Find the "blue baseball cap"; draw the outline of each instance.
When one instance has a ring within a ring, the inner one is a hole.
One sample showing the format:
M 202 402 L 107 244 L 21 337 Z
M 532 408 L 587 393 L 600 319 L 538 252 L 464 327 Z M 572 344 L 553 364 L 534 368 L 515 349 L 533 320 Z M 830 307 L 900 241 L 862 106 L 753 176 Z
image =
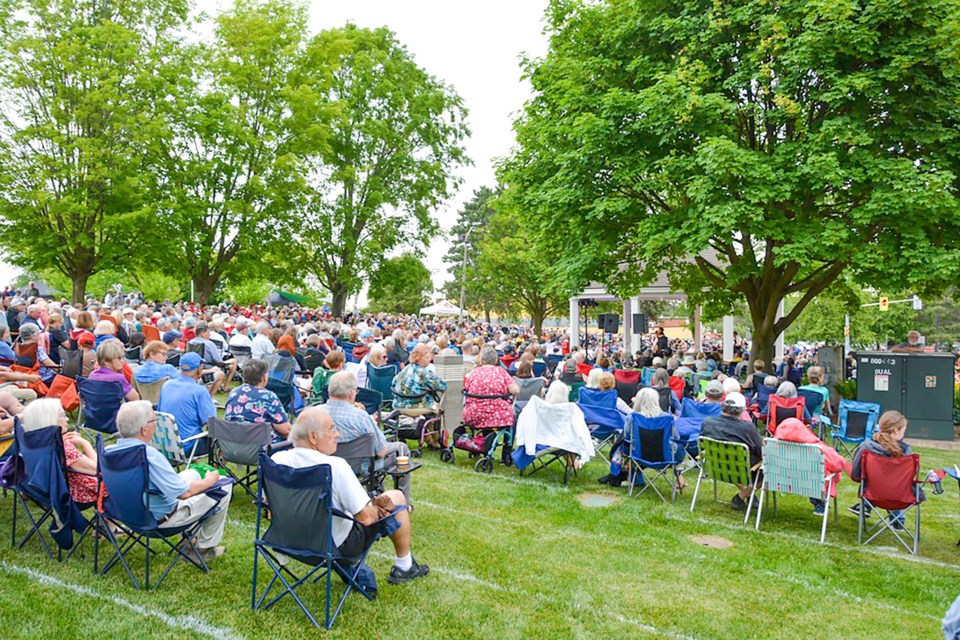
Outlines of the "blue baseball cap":
M 181 355 L 179 363 L 180 369 L 184 371 L 194 371 L 202 366 L 202 359 L 199 354 L 193 352 L 189 352 Z

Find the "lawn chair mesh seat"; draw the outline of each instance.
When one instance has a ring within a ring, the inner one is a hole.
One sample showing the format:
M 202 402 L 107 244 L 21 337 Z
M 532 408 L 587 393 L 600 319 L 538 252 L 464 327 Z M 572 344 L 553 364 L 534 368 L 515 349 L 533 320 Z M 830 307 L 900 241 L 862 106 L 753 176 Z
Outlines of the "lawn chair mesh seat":
M 757 405 L 757 411 L 762 414 L 766 409 L 770 397 L 775 394 L 776 390 L 763 384 L 762 384 L 756 388 L 756 392 L 753 399 L 753 403 Z
M 694 511 L 702 480 L 706 478 L 712 479 L 714 486 L 714 499 L 717 500 L 717 483 L 722 482 L 730 484 L 747 486 L 752 485 L 755 492 L 759 477 L 758 473 L 755 480 L 751 478 L 752 471 L 749 450 L 746 444 L 722 441 L 701 436 L 698 441 L 700 453 L 700 472 L 691 505 L 691 512 Z M 747 511 L 744 518 L 744 524 L 748 522 L 754 499 L 753 493 L 747 503 Z M 755 467 L 759 469 L 759 464 Z
M 766 431 L 770 436 L 775 436 L 777 427 L 781 423 L 786 419 L 793 418 L 803 421 L 805 405 L 805 400 L 803 397 L 789 398 L 774 395 L 769 398 L 767 409 L 767 418 Z
M 918 555 L 920 528 L 921 483 L 918 479 L 920 468 L 920 455 L 916 454 L 897 457 L 887 457 L 863 450 L 861 461 L 860 505 L 858 524 L 858 544 L 867 544 L 885 531 L 891 532 L 900 544 L 914 555 Z M 867 529 L 865 515 L 867 508 L 887 511 L 887 517 L 878 517 L 876 522 Z M 912 533 L 905 525 L 906 516 L 914 510 L 914 524 Z M 894 525 L 896 520 L 904 527 L 901 532 Z
M 64 346 L 60 346 L 58 349 L 61 367 L 60 374 L 75 380 L 81 375 L 82 371 L 83 352 L 79 349 L 75 350 L 71 350 Z
M 295 408 L 295 395 L 293 382 L 276 377 L 268 376 L 266 388 L 276 394 L 279 400 L 291 418 L 296 415 Z
M 110 436 L 114 436 L 117 432 L 116 419 L 117 412 L 124 401 L 124 394 L 120 383 L 115 381 L 91 380 L 80 376 L 77 380 L 77 390 L 80 400 L 81 428 L 94 436 L 98 433 Z
M 618 436 L 622 434 L 625 424 L 625 417 L 616 409 L 618 396 L 615 390 L 602 391 L 581 386 L 578 390 L 578 398 L 577 405 L 583 413 L 586 422 L 596 443 L 595 448 L 596 452 L 606 459 L 601 452 L 602 448 L 611 443 Z
M 274 441 L 274 431 L 268 423 L 259 423 L 230 422 L 214 417 L 209 419 L 206 425 L 207 433 L 210 442 L 209 459 L 211 463 L 234 480 L 236 484 L 240 486 L 255 500 L 256 496 L 257 467 L 260 453 Z M 240 475 L 228 466 L 230 464 L 246 467 L 244 473 Z
M 253 610 L 268 609 L 289 594 L 315 627 L 320 625 L 297 591 L 302 586 L 318 582 L 326 576 L 324 627 L 331 629 L 349 593 L 355 589 L 371 601 L 376 594 L 369 592 L 357 581 L 372 544 L 382 536 L 381 530 L 376 534 L 358 558 L 343 558 L 333 543 L 332 520 L 334 515 L 351 520 L 352 516 L 332 508 L 332 476 L 329 464 L 296 469 L 276 464 L 263 452 L 260 459 L 251 603 Z M 335 572 L 347 585 L 338 605 L 331 615 L 332 576 Z M 260 558 L 273 573 L 265 590 L 257 597 Z M 279 554 L 312 567 L 299 577 L 294 573 L 290 563 L 279 560 Z M 266 603 L 267 598 L 279 580 L 281 592 Z M 261 534 L 269 504 L 270 519 L 268 529 Z
M 160 393 L 163 386 L 169 379 L 165 377 L 150 383 L 142 383 L 137 381 L 135 376 L 133 382 L 133 387 L 138 393 L 141 399 L 149 401 L 155 409 L 159 405 Z
M 353 350 L 356 345 L 354 343 L 346 342 L 342 342 L 341 347 L 344 353 L 346 362 L 358 362 L 360 361 L 353 358 Z
M 324 353 L 316 350 L 303 354 L 304 369 L 312 375 L 317 368 L 321 367 L 325 357 Z
M 79 548 L 89 531 L 90 523 L 80 511 L 93 505 L 79 505 L 72 500 L 69 491 L 60 426 L 56 425 L 26 432 L 17 418 L 14 431 L 17 450 L 23 461 L 23 480 L 14 486 L 14 503 L 12 527 L 12 545 L 21 550 L 35 534 L 49 559 L 53 559 L 52 550 L 40 527 L 49 520 L 49 534 L 57 548 L 57 560 L 62 559 L 62 550 L 70 549 L 67 559 Z M 25 516 L 29 530 L 23 538 L 17 539 L 17 518 L 18 504 Z M 31 511 L 30 503 L 40 508 L 39 517 Z M 74 543 L 73 532 L 80 533 L 80 538 Z
M 776 496 L 781 493 L 792 494 L 824 501 L 825 505 L 819 542 L 824 543 L 830 506 L 829 501 L 832 490 L 839 478 L 839 474 L 833 473 L 825 478 L 825 464 L 823 452 L 818 445 L 792 442 L 765 437 L 763 444 L 763 479 L 759 498 L 755 530 L 759 531 L 765 493 L 770 491 L 774 496 L 774 509 L 776 514 Z M 834 519 L 836 525 L 837 519 L 837 505 L 835 495 L 833 499 Z
M 838 422 L 835 427 L 826 417 L 820 418 L 830 430 L 834 445 L 838 452 L 842 452 L 846 457 L 852 457 L 855 449 L 867 439 L 872 438 L 873 432 L 880 415 L 881 407 L 878 403 L 842 399 L 838 409 Z
M 350 465 L 359 480 L 371 496 L 382 493 L 383 489 L 383 483 L 386 473 L 382 470 L 378 472 L 376 468 L 377 457 L 376 452 L 376 438 L 373 433 L 368 433 L 347 443 L 338 442 L 335 455 L 347 461 Z
M 99 574 L 104 575 L 119 563 L 123 567 L 135 589 L 141 588 L 127 559 L 128 554 L 139 546 L 145 550 L 144 589 L 150 590 L 150 560 L 156 550 L 151 548 L 151 540 L 162 541 L 161 548 L 173 551 L 173 558 L 153 587 L 157 588 L 181 558 L 192 564 L 205 573 L 209 570 L 192 541 L 205 520 L 218 511 L 218 507 L 214 506 L 198 520 L 183 526 L 162 528 L 147 507 L 145 497 L 150 490 L 146 446 L 138 446 L 108 450 L 104 448 L 102 436 L 97 435 L 98 473 L 105 491 L 97 508 L 98 529 L 113 552 L 112 557 L 100 569 L 99 564 L 100 537 L 95 538 L 94 570 Z M 218 500 L 225 495 L 221 487 L 206 492 Z M 126 538 L 121 538 L 110 526 L 111 522 Z M 180 538 L 175 544 L 170 538 Z
M 179 431 L 175 417 L 171 414 L 157 411 L 155 415 L 157 421 L 154 435 L 149 444 L 162 453 L 175 468 L 191 464 L 196 453 L 197 443 L 207 436 L 207 431 L 202 432 L 184 440 L 180 438 Z M 190 453 L 185 452 L 189 447 Z
M 674 417 L 670 415 L 663 415 L 652 418 L 633 412 L 630 430 L 629 465 L 629 495 L 633 496 L 634 482 L 637 474 L 643 475 L 644 470 L 651 469 L 657 473 L 651 478 L 644 477 L 645 481 L 638 495 L 651 488 L 665 502 L 665 498 L 656 485 L 657 481 L 665 478 L 671 486 L 671 504 L 675 499 L 677 487 L 675 482 L 670 482 L 667 472 L 675 468 L 676 464 L 673 452 L 673 439 Z

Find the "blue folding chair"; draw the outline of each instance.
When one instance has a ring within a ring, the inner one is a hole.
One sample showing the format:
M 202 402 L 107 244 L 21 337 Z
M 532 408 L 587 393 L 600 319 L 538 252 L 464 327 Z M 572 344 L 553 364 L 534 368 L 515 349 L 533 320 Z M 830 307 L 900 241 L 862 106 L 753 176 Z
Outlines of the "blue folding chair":
M 721 404 L 699 402 L 691 398 L 684 398 L 681 405 L 681 412 L 676 422 L 678 437 L 676 441 L 690 457 L 694 464 L 695 468 L 699 468 L 698 455 L 698 441 L 703 423 L 706 418 L 719 416 L 721 412 Z
M 641 375 L 640 386 L 643 387 L 652 386 L 653 382 L 654 373 L 656 372 L 656 368 L 646 367 L 642 369 Z
M 80 400 L 80 428 L 91 436 L 102 434 L 108 437 L 115 437 L 117 432 L 116 415 L 124 401 L 124 394 L 120 383 L 115 381 L 91 380 L 87 378 L 77 377 L 77 390 Z
M 368 362 L 366 363 L 367 381 L 367 388 L 379 392 L 382 396 L 381 401 L 383 404 L 392 405 L 393 396 L 392 389 L 393 380 L 398 372 L 397 368 L 394 364 L 389 364 L 382 367 L 375 367 Z
M 353 521 L 353 516 L 332 507 L 332 473 L 329 465 L 295 468 L 277 464 L 265 452 L 260 454 L 258 476 L 257 511 L 251 602 L 253 611 L 269 608 L 289 594 L 315 627 L 321 626 L 297 592 L 302 585 L 318 582 L 326 576 L 326 590 L 324 627 L 330 630 L 349 594 L 354 588 L 371 602 L 377 593 L 364 574 L 366 558 L 373 543 L 399 526 L 392 515 L 381 519 L 376 533 L 357 558 L 344 558 L 333 543 L 333 516 Z M 346 584 L 346 588 L 335 610 L 331 615 L 332 576 L 335 572 Z M 258 596 L 257 592 L 260 557 L 273 572 L 266 589 Z M 311 567 L 300 577 L 294 573 L 290 562 L 280 560 L 280 555 Z M 279 580 L 282 586 L 281 592 L 268 602 L 263 603 Z M 270 516 L 268 528 L 262 532 L 268 509 Z
M 775 394 L 777 390 L 762 384 L 756 388 L 756 392 L 753 398 L 753 403 L 757 405 L 757 415 L 765 413 L 770 396 Z
M 577 405 L 583 413 L 585 420 L 593 438 L 596 452 L 609 463 L 609 459 L 602 453 L 602 448 L 611 443 L 618 436 L 622 434 L 625 424 L 625 417 L 616 409 L 618 396 L 616 390 L 603 391 L 580 386 L 578 390 L 579 397 Z
M 13 488 L 15 494 L 12 527 L 12 545 L 22 549 L 35 534 L 49 558 L 53 560 L 53 553 L 40 528 L 49 519 L 49 533 L 57 547 L 57 559 L 62 561 L 62 550 L 69 550 L 67 558 L 71 557 L 89 532 L 90 522 L 82 515 L 81 508 L 88 508 L 93 505 L 79 505 L 71 499 L 66 473 L 72 473 L 66 468 L 60 427 L 56 425 L 26 432 L 17 418 L 15 422 L 15 434 L 16 448 L 23 462 L 23 478 Z M 29 529 L 28 533 L 18 541 L 16 532 L 18 504 L 25 514 Z M 41 512 L 37 518 L 30 510 L 30 502 L 40 508 Z M 73 532 L 81 534 L 79 539 L 74 545 Z
M 629 443 L 629 462 L 628 481 L 630 488 L 629 495 L 633 496 L 634 482 L 637 474 L 641 475 L 644 481 L 638 495 L 650 488 L 665 502 L 665 498 L 656 485 L 657 479 L 666 478 L 667 471 L 675 468 L 682 460 L 676 460 L 673 442 L 674 416 L 668 414 L 651 418 L 633 412 Z M 675 500 L 677 489 L 677 482 L 671 482 L 671 503 Z M 656 473 L 653 478 L 648 479 L 642 473 L 647 469 L 653 469 Z
M 838 424 L 834 425 L 826 416 L 821 416 L 821 422 L 830 432 L 835 449 L 847 457 L 852 457 L 855 449 L 867 439 L 871 439 L 881 412 L 881 407 L 879 403 L 842 399 L 838 409 Z
M 534 377 L 542 377 L 546 375 L 547 371 L 547 363 L 540 361 L 534 361 L 532 364 L 532 373 Z
M 145 566 L 144 589 L 150 590 L 150 560 L 156 550 L 151 548 L 151 540 L 159 540 L 174 553 L 173 559 L 153 586 L 157 588 L 182 557 L 206 574 L 209 570 L 193 541 L 199 529 L 206 520 L 220 509 L 215 505 L 197 520 L 187 525 L 162 528 L 146 504 L 148 496 L 157 494 L 150 487 L 146 445 L 105 449 L 102 436 L 97 435 L 98 473 L 106 493 L 97 512 L 97 527 L 115 554 L 99 569 L 99 537 L 95 539 L 94 571 L 102 576 L 118 563 L 123 566 L 135 589 L 139 590 L 140 586 L 127 560 L 127 554 L 138 545 L 145 549 Z M 233 482 L 232 478 L 224 478 L 206 493 L 216 500 L 223 498 Z M 128 536 L 122 540 L 118 537 L 119 532 Z M 175 544 L 169 539 L 177 537 L 179 541 Z
M 353 351 L 356 344 L 345 341 L 341 343 L 341 347 L 344 352 L 346 362 L 358 362 L 360 361 L 353 358 Z

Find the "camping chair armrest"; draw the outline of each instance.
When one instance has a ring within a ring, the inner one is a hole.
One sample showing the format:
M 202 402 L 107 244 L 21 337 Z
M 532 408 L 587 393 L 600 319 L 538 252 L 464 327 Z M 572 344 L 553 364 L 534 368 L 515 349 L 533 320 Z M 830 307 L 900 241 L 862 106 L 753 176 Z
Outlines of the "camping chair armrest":
M 187 443 L 195 441 L 208 436 L 208 432 L 206 430 L 195 435 L 181 440 L 181 443 Z
M 90 477 L 94 477 L 94 478 L 98 477 L 96 473 L 87 473 L 79 471 L 74 470 L 68 467 L 66 469 L 66 474 L 73 474 L 81 476 Z
M 373 526 L 379 524 L 388 518 L 395 515 L 397 511 L 407 510 L 407 505 L 395 505 L 394 512 L 376 520 L 368 526 Z M 355 522 L 359 522 L 355 517 L 331 506 L 330 510 L 333 515 Z M 371 502 L 368 504 L 372 504 L 372 500 Z
M 755 472 L 763 468 L 763 462 L 761 461 L 751 467 L 750 470 L 751 472 Z

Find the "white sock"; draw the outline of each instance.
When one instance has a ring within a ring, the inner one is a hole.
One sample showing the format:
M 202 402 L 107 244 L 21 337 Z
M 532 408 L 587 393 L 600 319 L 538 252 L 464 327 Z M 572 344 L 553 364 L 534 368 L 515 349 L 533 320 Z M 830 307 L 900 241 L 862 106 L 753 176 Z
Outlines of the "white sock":
M 405 556 L 401 557 L 396 557 L 394 566 L 395 566 L 402 571 L 408 571 L 412 566 L 412 554 L 408 552 Z

